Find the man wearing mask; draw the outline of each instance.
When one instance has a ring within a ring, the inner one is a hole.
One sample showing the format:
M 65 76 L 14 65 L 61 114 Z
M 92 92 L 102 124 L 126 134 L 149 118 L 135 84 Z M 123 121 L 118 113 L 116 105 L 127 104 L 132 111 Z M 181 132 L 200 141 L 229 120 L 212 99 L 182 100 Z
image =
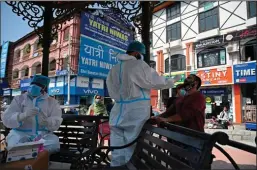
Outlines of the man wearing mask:
M 122 54 L 117 56 L 120 62 L 111 69 L 108 75 L 106 83 L 110 97 L 115 100 L 115 104 L 112 109 L 110 114 L 111 142 L 111 146 L 121 146 L 129 143 L 136 139 L 140 132 L 144 124 L 150 117 L 150 89 L 160 89 L 171 88 L 174 86 L 174 82 L 182 78 L 178 76 L 174 79 L 167 79 L 163 76 L 159 76 L 157 72 L 153 69 L 146 63 L 143 61 L 145 52 L 145 45 L 137 41 L 135 41 L 129 44 L 126 54 Z M 135 149 L 135 145 L 131 146 L 121 150 L 114 150 L 112 153 L 112 157 L 111 166 L 114 167 L 125 165 L 130 159 Z
M 44 139 L 44 149 L 48 150 L 49 154 L 51 154 L 58 151 L 60 148 L 59 138 L 53 134 L 53 131 L 57 130 L 60 126 L 62 122 L 62 112 L 60 107 L 58 103 L 55 99 L 50 97 L 46 92 L 46 90 L 51 80 L 47 77 L 39 75 L 35 75 L 32 80 L 28 92 L 14 98 L 8 108 L 1 116 L 4 125 L 7 127 L 12 129 L 7 137 L 7 142 L 8 146 L 13 146 L 19 143 L 29 142 L 41 139 Z
M 177 103 L 176 104 L 176 114 L 171 116 L 167 118 L 158 117 L 156 118 L 157 122 L 165 122 L 178 123 L 183 126 L 197 131 L 204 132 L 205 118 L 205 109 L 206 105 L 204 96 L 198 91 L 201 85 L 201 80 L 198 76 L 191 74 L 185 79 L 183 86 L 186 91 L 186 95 Z

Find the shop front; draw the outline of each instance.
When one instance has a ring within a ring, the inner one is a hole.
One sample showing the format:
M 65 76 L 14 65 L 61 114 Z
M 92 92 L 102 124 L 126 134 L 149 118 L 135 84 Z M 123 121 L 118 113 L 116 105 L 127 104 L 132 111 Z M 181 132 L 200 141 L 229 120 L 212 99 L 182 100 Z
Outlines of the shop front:
M 192 74 L 194 74 L 200 77 L 202 81 L 202 85 L 200 90 L 205 97 L 206 101 L 206 111 L 205 109 L 206 117 L 207 119 L 212 117 L 213 116 L 217 116 L 222 111 L 224 106 L 226 106 L 230 111 L 230 115 L 234 117 L 233 106 L 234 108 L 233 102 L 232 83 L 233 85 L 232 76 L 232 67 L 228 66 L 224 66 L 224 67 L 215 68 L 211 69 L 198 70 L 196 71 L 188 72 L 187 75 Z
M 256 61 L 252 61 L 254 62 L 248 62 L 241 64 L 235 65 L 233 66 L 234 76 L 234 83 L 235 95 L 237 95 L 236 100 L 236 111 L 243 114 L 238 114 L 238 122 L 256 122 Z
M 79 105 L 77 104 L 87 105 L 91 104 L 93 101 L 93 97 L 98 94 L 99 95 L 104 96 L 104 82 L 102 79 L 98 79 L 85 77 L 77 76 L 72 76 L 71 79 L 69 87 L 70 87 L 70 105 Z M 68 80 L 67 76 L 60 76 L 58 77 L 52 78 L 50 79 L 49 90 L 48 92 L 50 96 L 52 96 L 59 101 L 60 105 L 66 105 L 68 98 Z

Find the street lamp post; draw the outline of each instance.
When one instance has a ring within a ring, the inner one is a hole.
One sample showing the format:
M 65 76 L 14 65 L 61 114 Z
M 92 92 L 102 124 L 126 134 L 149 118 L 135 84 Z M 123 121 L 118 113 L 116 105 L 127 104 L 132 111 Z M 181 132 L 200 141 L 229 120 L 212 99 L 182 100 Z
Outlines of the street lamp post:
M 70 36 L 69 35 L 68 44 L 68 48 L 67 63 L 67 87 L 68 85 L 67 89 L 68 87 L 67 92 L 67 100 L 66 104 L 69 105 L 70 105 L 70 77 L 71 73 L 70 70 L 72 69 L 70 69 L 71 53 L 71 41 L 72 37 Z

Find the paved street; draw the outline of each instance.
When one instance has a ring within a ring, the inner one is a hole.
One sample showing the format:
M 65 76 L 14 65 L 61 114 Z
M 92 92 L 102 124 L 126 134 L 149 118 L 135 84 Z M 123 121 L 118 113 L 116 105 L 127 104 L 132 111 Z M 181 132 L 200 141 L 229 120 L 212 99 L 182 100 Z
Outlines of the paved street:
M 223 147 L 231 156 L 239 166 L 242 169 L 256 169 L 256 155 L 230 147 Z M 232 165 L 228 159 L 219 151 L 216 148 L 215 150 L 214 148 L 213 153 L 216 157 L 216 158 L 213 163 L 212 168 L 215 169 L 234 169 Z

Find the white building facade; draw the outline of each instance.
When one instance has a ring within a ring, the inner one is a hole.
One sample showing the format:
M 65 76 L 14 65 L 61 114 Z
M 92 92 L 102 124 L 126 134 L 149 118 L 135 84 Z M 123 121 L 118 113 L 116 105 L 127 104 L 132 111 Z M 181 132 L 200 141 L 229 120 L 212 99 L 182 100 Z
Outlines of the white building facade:
M 257 33 L 256 22 L 256 1 L 194 1 L 188 2 L 185 1 L 181 2 L 164 2 L 163 8 L 159 9 L 153 14 L 150 32 L 152 45 L 151 50 L 152 55 L 151 60 L 156 62 L 157 71 L 168 76 L 179 74 L 183 75 L 180 84 L 188 74 L 197 74 L 203 80 L 201 91 L 206 97 L 206 112 L 207 118 L 214 116 L 219 113 L 224 106 L 228 107 L 232 116 L 234 121 L 239 123 L 244 121 L 243 114 L 244 108 L 248 101 L 250 105 L 256 105 L 256 79 L 249 81 L 243 78 L 242 81 L 235 77 L 234 72 L 239 74 L 241 70 L 235 70 L 234 67 L 239 64 L 256 62 L 257 52 L 257 44 L 256 37 Z M 166 99 L 174 94 L 174 90 L 163 90 L 158 96 L 159 107 L 162 107 L 161 102 L 164 103 Z M 253 88 L 252 92 L 242 92 L 245 87 Z M 255 71 L 251 71 L 252 75 L 249 76 L 255 76 Z

